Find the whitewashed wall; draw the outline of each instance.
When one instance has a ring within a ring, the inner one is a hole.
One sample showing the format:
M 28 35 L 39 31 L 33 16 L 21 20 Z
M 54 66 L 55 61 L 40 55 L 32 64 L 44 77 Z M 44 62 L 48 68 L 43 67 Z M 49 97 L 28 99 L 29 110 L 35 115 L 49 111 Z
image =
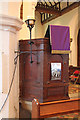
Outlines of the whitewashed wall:
M 20 30 L 23 23 L 22 20 L 19 19 L 19 15 L 20 3 L 18 2 L 14 3 L 6 2 L 0 2 L 0 110 L 5 100 L 10 87 L 11 82 L 14 69 L 14 61 L 15 55 L 14 51 L 18 49 L 17 47 L 18 41 L 18 31 Z M 17 68 L 14 81 L 12 87 L 9 97 L 4 107 L 0 113 L 0 119 L 5 118 L 18 118 L 19 116 L 19 79 L 18 75 L 19 76 L 18 66 L 17 64 Z
M 69 26 L 70 28 L 70 38 L 74 39 L 73 40 L 73 42 L 71 44 L 70 48 L 72 52 L 71 51 L 69 63 L 71 65 L 77 66 L 77 39 L 78 31 L 80 27 L 79 22 L 80 24 L 80 16 L 79 18 L 80 14 L 80 7 L 78 7 L 76 8 L 73 10 L 72 10 L 69 12 L 65 14 L 64 15 L 52 20 L 49 22 L 45 24 L 41 25 L 40 22 L 42 20 L 38 19 L 40 18 L 40 15 L 37 11 L 36 14 L 36 26 L 35 27 L 37 32 L 36 33 L 36 38 L 41 37 L 43 38 L 45 35 L 48 25 L 52 24 L 53 25 L 60 25 Z

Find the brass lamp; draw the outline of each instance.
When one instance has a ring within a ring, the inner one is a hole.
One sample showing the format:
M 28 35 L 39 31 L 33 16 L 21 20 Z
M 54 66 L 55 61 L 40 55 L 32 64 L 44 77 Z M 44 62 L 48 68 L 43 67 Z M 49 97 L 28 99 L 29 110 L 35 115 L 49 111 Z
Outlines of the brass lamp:
M 27 27 L 29 27 L 30 33 L 30 39 L 29 43 L 31 47 L 31 52 L 30 50 L 31 55 L 31 59 L 30 63 L 33 63 L 32 58 L 32 44 L 34 44 L 33 40 L 32 42 L 31 39 L 31 31 L 35 24 L 35 19 L 27 19 L 28 20 L 25 20 L 26 25 L 27 23 Z

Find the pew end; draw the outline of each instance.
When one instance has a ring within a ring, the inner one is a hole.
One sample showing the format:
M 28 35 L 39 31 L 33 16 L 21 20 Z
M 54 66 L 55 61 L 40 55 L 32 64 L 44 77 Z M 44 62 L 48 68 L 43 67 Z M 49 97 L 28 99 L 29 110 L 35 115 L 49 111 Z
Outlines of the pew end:
M 72 99 L 66 100 L 56 101 L 41 103 L 39 103 L 37 99 L 34 99 L 32 102 L 32 118 L 38 118 L 36 119 L 45 118 L 54 117 L 59 115 L 63 115 L 76 112 L 80 112 L 80 107 L 79 106 L 80 102 L 80 98 L 76 99 Z

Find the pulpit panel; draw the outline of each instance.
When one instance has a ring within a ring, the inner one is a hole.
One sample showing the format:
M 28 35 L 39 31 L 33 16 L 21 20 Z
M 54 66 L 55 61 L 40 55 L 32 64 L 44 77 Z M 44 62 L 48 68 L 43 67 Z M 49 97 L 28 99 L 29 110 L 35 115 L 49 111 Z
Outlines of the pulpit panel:
M 54 100 L 69 99 L 68 92 L 68 82 L 69 78 L 68 73 L 68 67 L 69 55 L 67 54 L 51 54 L 51 51 L 50 42 L 48 38 L 42 38 L 40 39 L 34 39 L 32 40 L 34 43 L 32 47 L 32 58 L 33 62 L 31 65 L 30 60 L 30 45 L 28 43 L 29 40 L 20 40 L 19 43 L 20 51 L 24 51 L 27 53 L 20 55 L 19 62 L 20 60 L 19 65 L 20 75 L 20 98 L 24 100 L 31 101 L 34 99 L 32 98 L 36 98 L 41 102 L 51 101 Z M 53 74 L 53 79 L 52 77 Z M 53 72 L 52 70 L 53 68 Z M 55 67 L 52 67 L 53 66 Z

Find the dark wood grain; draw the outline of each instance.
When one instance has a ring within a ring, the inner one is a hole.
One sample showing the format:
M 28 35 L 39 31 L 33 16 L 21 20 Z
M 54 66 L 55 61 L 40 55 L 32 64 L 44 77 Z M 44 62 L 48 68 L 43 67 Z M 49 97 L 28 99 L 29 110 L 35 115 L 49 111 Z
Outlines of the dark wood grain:
M 27 51 L 27 53 L 23 54 L 21 54 L 19 60 L 20 60 L 19 64 L 20 76 L 20 98 L 25 100 L 32 101 L 34 97 L 35 98 L 36 98 L 41 102 L 51 101 L 54 100 L 69 99 L 68 93 L 68 89 L 69 73 L 68 74 L 69 68 L 69 55 L 61 54 L 51 54 L 51 52 L 49 40 L 48 38 L 41 38 L 39 39 L 34 39 L 32 40 L 34 43 L 32 47 L 32 60 L 34 61 L 31 65 L 30 60 L 30 45 L 28 43 L 29 40 L 20 40 L 19 43 L 20 51 Z M 60 62 L 61 64 L 61 79 L 59 80 L 51 80 L 51 70 L 50 65 L 51 67 L 51 62 Z
M 77 66 L 80 66 L 80 28 L 78 32 L 77 43 Z
M 52 117 L 60 115 L 63 115 L 76 112 L 80 112 L 80 107 L 79 106 L 80 102 L 80 98 L 76 99 L 72 99 L 68 100 L 57 101 L 53 102 L 55 101 L 43 103 L 39 103 L 37 99 L 34 99 L 32 102 L 32 119 L 35 118 L 45 118 Z

